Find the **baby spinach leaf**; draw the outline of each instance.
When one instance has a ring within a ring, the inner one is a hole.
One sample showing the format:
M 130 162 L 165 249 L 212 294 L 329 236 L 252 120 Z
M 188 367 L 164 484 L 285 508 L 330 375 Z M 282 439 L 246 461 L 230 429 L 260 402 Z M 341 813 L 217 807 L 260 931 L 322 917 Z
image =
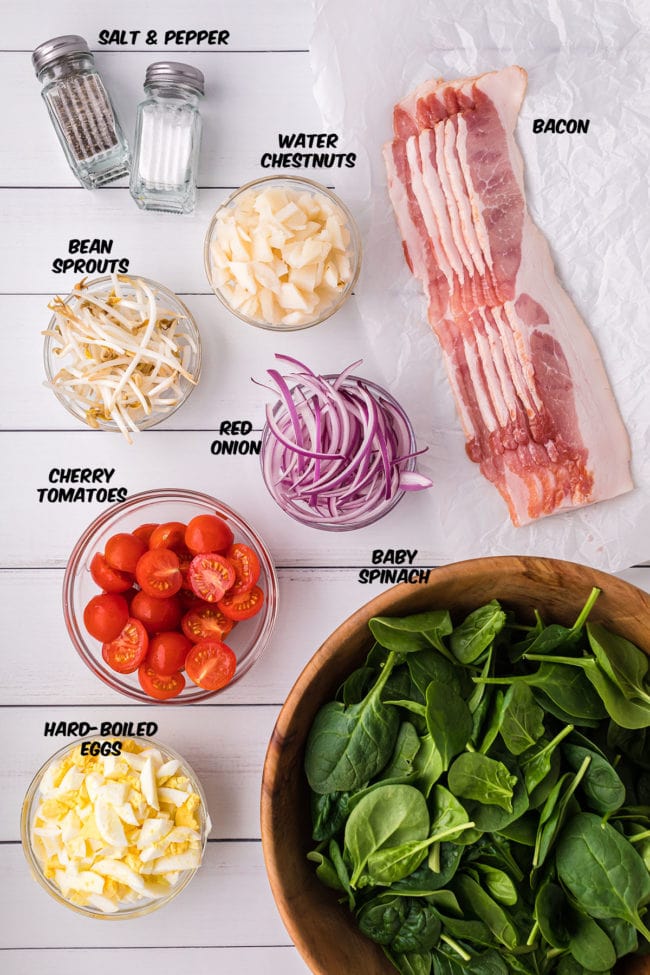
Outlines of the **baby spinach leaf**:
M 360 909 L 357 917 L 360 930 L 368 937 L 376 943 L 382 945 L 390 945 L 404 920 L 408 909 L 407 898 L 398 898 L 386 893 L 373 898 Z
M 650 730 L 646 728 L 633 730 L 620 727 L 614 721 L 610 721 L 607 730 L 607 743 L 608 747 L 620 752 L 629 760 L 642 768 L 650 770 Z
M 568 947 L 571 937 L 568 925 L 570 910 L 570 905 L 564 892 L 560 886 L 551 882 L 546 882 L 540 888 L 535 899 L 534 910 L 534 916 L 543 937 L 553 948 L 564 949 Z
M 460 755 L 449 768 L 448 779 L 450 790 L 456 795 L 486 804 L 494 804 L 508 812 L 512 812 L 513 789 L 517 782 L 517 777 L 511 774 L 504 764 L 479 753 L 466 753 Z
M 312 833 L 313 839 L 320 842 L 328 840 L 337 834 L 344 824 L 349 812 L 348 806 L 350 794 L 346 792 L 340 793 L 321 795 L 312 792 L 311 801 L 312 822 L 313 826 Z
M 313 791 L 321 794 L 356 790 L 378 774 L 389 759 L 394 747 L 399 725 L 399 717 L 396 709 L 383 705 L 381 698 L 382 690 L 395 663 L 395 656 L 391 654 L 379 678 L 363 700 L 357 704 L 348 705 L 335 701 L 326 704 L 316 716 L 306 743 L 305 770 L 309 784 Z
M 559 959 L 557 971 L 558 975 L 597 975 L 593 971 L 586 969 L 575 960 L 571 955 L 567 953 Z M 603 975 L 603 973 L 598 973 L 598 975 Z
M 487 889 L 488 893 L 497 901 L 507 906 L 513 906 L 517 903 L 518 897 L 515 885 L 512 879 L 505 871 L 480 861 L 474 861 L 473 866 L 479 872 L 482 881 Z
M 517 778 L 512 797 L 512 807 L 510 811 L 501 806 L 494 804 L 488 804 L 482 801 L 476 801 L 468 804 L 468 812 L 471 818 L 475 823 L 477 829 L 487 833 L 495 832 L 504 830 L 525 814 L 529 807 L 529 801 L 522 778 Z
M 581 784 L 581 789 L 587 801 L 589 808 L 598 813 L 604 814 L 615 811 L 625 802 L 625 786 L 610 763 L 597 752 L 570 742 L 565 742 L 562 746 L 562 752 L 569 766 L 576 771 L 587 756 L 591 759 Z
M 576 646 L 580 639 L 584 625 L 593 606 L 600 593 L 599 589 L 593 588 L 584 606 L 572 627 L 568 628 L 558 624 L 553 624 L 543 627 L 528 647 L 527 652 L 539 655 L 544 655 L 552 653 L 556 650 L 562 649 L 566 653 L 570 653 Z
M 455 878 L 453 886 L 467 917 L 473 915 L 485 924 L 497 940 L 511 950 L 517 946 L 518 940 L 516 929 L 506 911 L 473 880 L 468 876 L 460 874 Z
M 565 822 L 572 808 L 572 801 L 575 791 L 586 773 L 590 760 L 588 755 L 583 761 L 579 769 L 575 774 L 567 773 L 560 778 L 548 797 L 541 812 L 532 862 L 535 870 L 543 865 L 550 850 L 556 841 Z
M 580 813 L 571 820 L 563 831 L 558 844 L 556 860 L 558 877 L 583 911 L 595 918 L 619 918 L 632 924 L 643 937 L 650 941 L 650 932 L 641 920 L 640 911 L 650 900 L 650 875 L 641 858 L 627 839 L 593 813 Z
M 571 938 L 569 945 L 569 950 L 574 959 L 585 968 L 592 971 L 601 972 L 610 971 L 616 962 L 616 952 L 610 938 L 594 919 L 586 915 L 573 911 L 572 916 Z
M 453 757 L 464 749 L 472 731 L 472 719 L 467 705 L 463 699 L 449 684 L 430 683 L 426 693 L 426 720 L 429 733 L 442 758 L 443 771 L 447 769 Z
M 436 785 L 431 796 L 430 805 L 432 810 L 430 831 L 431 835 L 446 831 L 452 830 L 445 838 L 448 842 L 456 842 L 463 843 L 464 838 L 462 834 L 470 820 L 468 813 L 459 800 L 447 789 L 441 785 Z M 461 827 L 456 834 L 453 833 L 453 827 Z
M 396 897 L 389 894 L 383 894 L 371 900 L 362 907 L 358 915 L 358 921 L 361 931 L 378 944 L 390 946 L 392 952 L 399 954 L 430 951 L 438 941 L 441 928 L 441 923 L 435 911 L 428 903 L 412 898 Z
M 635 928 L 630 923 L 619 918 L 612 919 L 601 919 L 600 923 L 601 927 L 605 930 L 614 946 L 617 957 L 621 958 L 636 951 L 638 947 L 638 935 Z
M 461 680 L 458 668 L 445 657 L 441 656 L 437 650 L 430 647 L 421 651 L 409 654 L 405 660 L 413 683 L 420 693 L 424 702 L 427 687 L 433 682 L 452 685 L 457 692 L 461 694 Z
M 419 953 L 430 951 L 438 942 L 441 930 L 441 922 L 433 907 L 416 899 L 407 899 L 408 909 L 405 917 L 391 944 L 391 948 L 396 954 Z
M 530 654 L 526 654 L 526 660 L 539 659 L 544 661 L 534 673 L 510 677 L 484 679 L 479 677 L 473 680 L 493 684 L 508 684 L 523 683 L 542 692 L 567 715 L 573 719 L 584 718 L 591 720 L 599 720 L 605 716 L 606 711 L 599 696 L 590 685 L 589 681 L 579 670 L 567 672 L 566 664 L 576 664 L 575 658 L 551 658 L 544 656 L 533 658 Z
M 492 695 L 491 704 L 486 723 L 484 725 L 484 732 L 483 739 L 478 750 L 485 755 L 492 746 L 498 736 L 503 718 L 505 705 L 505 694 L 501 689 Z
M 505 695 L 503 715 L 500 727 L 500 734 L 508 750 L 514 755 L 519 755 L 531 748 L 541 737 L 544 733 L 543 710 L 536 702 L 532 692 L 526 684 L 518 683 L 511 686 Z
M 631 729 L 647 727 L 650 723 L 650 704 L 637 699 L 631 700 L 626 697 L 619 685 L 612 680 L 599 666 L 595 658 L 545 657 L 551 665 L 577 668 L 584 673 L 587 679 L 599 696 L 606 711 L 615 722 L 623 727 Z M 526 659 L 531 660 L 540 658 L 527 654 Z
M 405 720 L 400 726 L 392 756 L 381 774 L 382 779 L 413 777 L 415 773 L 414 762 L 421 746 L 420 739 L 414 725 Z
M 337 872 L 331 860 L 320 850 L 312 850 L 307 855 L 307 859 L 316 864 L 316 875 L 322 884 L 330 888 L 339 891 L 343 891 L 344 889 Z
M 391 888 L 392 892 L 417 896 L 427 896 L 445 887 L 456 873 L 463 854 L 463 848 L 453 843 L 447 842 L 441 842 L 436 845 L 438 853 L 437 864 L 439 868 L 436 872 L 425 862 L 408 876 L 397 882 Z
M 620 689 L 627 699 L 638 699 L 650 704 L 650 694 L 646 685 L 649 661 L 648 655 L 626 639 L 605 629 L 602 625 L 594 623 L 587 626 L 587 633 L 590 647 L 601 669 Z
M 457 940 L 487 947 L 493 947 L 495 940 L 490 929 L 482 920 L 474 920 L 467 917 L 458 918 L 445 915 L 439 912 L 443 926 L 443 937 L 448 936 Z M 454 882 L 458 881 L 458 874 Z
M 394 953 L 389 948 L 384 948 L 384 952 L 401 975 L 430 975 L 432 966 L 432 956 L 430 952 L 418 953 Z
M 427 734 L 421 737 L 421 746 L 414 760 L 414 768 L 416 775 L 413 781 L 427 799 L 434 784 L 441 777 L 443 770 L 443 759 L 431 736 Z
M 360 702 L 366 695 L 377 678 L 377 673 L 372 667 L 364 666 L 352 672 L 340 687 L 337 693 L 337 699 L 342 701 L 345 705 L 356 704 Z
M 451 633 L 453 628 L 448 611 L 436 610 L 403 617 L 376 617 L 370 620 L 368 625 L 375 639 L 389 650 L 407 654 L 433 646 L 443 655 L 453 660 L 442 639 Z
M 506 615 L 497 601 L 493 600 L 488 604 L 470 613 L 459 626 L 454 629 L 450 638 L 450 647 L 456 659 L 463 664 L 470 664 L 477 660 L 492 643 L 495 638 L 502 630 L 506 622 Z
M 423 840 L 406 842 L 400 845 L 385 847 L 370 854 L 363 873 L 358 882 L 358 886 L 377 885 L 389 885 L 410 875 L 423 863 L 431 846 L 445 840 L 457 840 L 460 833 L 471 830 L 474 824 L 469 821 L 459 824 L 455 823 L 445 828 L 438 828 L 432 831 L 432 835 Z
M 348 870 L 343 858 L 339 845 L 336 839 L 331 839 L 328 850 L 331 862 L 336 872 L 342 888 L 347 893 L 349 906 L 352 911 L 355 907 L 355 896 L 351 886 L 351 882 Z
M 384 847 L 400 845 L 404 843 L 426 839 L 429 832 L 429 814 L 425 800 L 420 790 L 408 785 L 383 785 L 366 794 L 353 808 L 345 826 L 344 841 L 345 858 L 352 867 L 351 886 L 356 886 L 371 855 Z
M 552 757 L 559 743 L 571 733 L 573 726 L 567 724 L 551 741 L 541 741 L 521 759 L 521 766 L 527 791 L 531 794 L 547 776 L 551 770 Z

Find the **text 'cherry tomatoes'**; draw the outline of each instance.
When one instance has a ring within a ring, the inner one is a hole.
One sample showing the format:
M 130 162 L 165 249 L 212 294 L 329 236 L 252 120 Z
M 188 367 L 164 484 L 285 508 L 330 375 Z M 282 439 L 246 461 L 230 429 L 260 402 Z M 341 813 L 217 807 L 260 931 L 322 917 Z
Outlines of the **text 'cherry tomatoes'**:
M 202 599 L 208 602 L 215 603 L 222 599 L 235 580 L 235 570 L 228 560 L 216 553 L 210 553 L 195 556 L 190 565 L 188 575 L 192 590 Z
M 218 603 L 218 608 L 229 618 L 235 621 L 240 621 L 248 619 L 252 617 L 258 613 L 262 607 L 264 600 L 264 593 L 259 587 L 255 586 L 249 591 L 238 595 L 228 592 Z
M 138 620 L 129 618 L 118 637 L 110 642 L 105 642 L 102 647 L 102 657 L 109 667 L 121 674 L 127 674 L 135 672 L 142 663 L 146 655 L 148 647 L 148 635 L 142 623 Z
M 151 596 L 161 598 L 168 597 L 176 594 L 182 586 L 182 576 L 177 555 L 168 548 L 148 550 L 139 560 L 136 569 L 136 580 L 144 592 Z
M 217 640 L 205 640 L 193 645 L 185 660 L 185 670 L 192 681 L 202 688 L 210 690 L 217 690 L 225 686 L 231 681 L 236 669 L 236 658 L 234 652 L 225 644 Z
M 223 553 L 233 544 L 234 536 L 232 531 L 224 520 L 215 515 L 204 514 L 196 516 L 188 523 L 185 533 L 185 543 L 188 549 L 195 555 L 210 552 Z
M 119 636 L 129 617 L 129 608 L 126 599 L 118 593 L 104 593 L 94 597 L 89 601 L 84 610 L 84 624 L 87 630 L 94 638 L 103 642 L 108 642 Z

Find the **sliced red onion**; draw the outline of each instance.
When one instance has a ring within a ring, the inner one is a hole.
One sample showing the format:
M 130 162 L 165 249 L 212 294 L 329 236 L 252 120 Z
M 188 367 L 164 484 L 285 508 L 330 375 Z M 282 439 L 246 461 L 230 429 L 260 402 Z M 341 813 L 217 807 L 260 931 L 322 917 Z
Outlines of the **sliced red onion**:
M 424 452 L 415 450 L 410 422 L 398 403 L 385 391 L 373 383 L 351 374 L 361 361 L 353 363 L 337 375 L 319 376 L 301 362 L 289 356 L 276 354 L 276 358 L 298 370 L 284 375 L 274 369 L 267 370 L 281 397 L 273 407 L 267 406 L 267 424 L 264 434 L 262 466 L 267 487 L 278 504 L 289 514 L 298 520 L 318 527 L 353 528 L 372 522 L 392 508 L 404 491 L 422 490 L 431 486 L 431 480 L 415 471 L 415 455 Z

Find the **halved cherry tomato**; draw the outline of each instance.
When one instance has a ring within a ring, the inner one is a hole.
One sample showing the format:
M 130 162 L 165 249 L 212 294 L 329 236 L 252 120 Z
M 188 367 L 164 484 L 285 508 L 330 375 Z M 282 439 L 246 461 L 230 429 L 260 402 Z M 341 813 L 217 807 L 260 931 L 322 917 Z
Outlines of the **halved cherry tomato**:
M 154 530 L 158 527 L 158 523 L 146 523 L 134 529 L 132 534 L 144 542 L 148 547 L 150 538 Z
M 236 667 L 236 658 L 234 652 L 225 644 L 218 640 L 204 640 L 193 645 L 185 661 L 185 669 L 191 680 L 202 688 L 210 690 L 217 690 L 228 684 L 234 675 Z
M 181 633 L 174 631 L 159 633 L 150 640 L 146 661 L 146 665 L 159 675 L 170 676 L 183 669 L 186 657 L 193 644 L 188 638 Z
M 185 523 L 175 522 L 169 522 L 158 525 L 153 531 L 149 540 L 149 547 L 151 550 L 163 548 L 176 550 L 185 546 L 184 538 L 186 527 Z
M 231 595 L 238 595 L 250 591 L 259 579 L 261 568 L 259 559 L 253 549 L 242 543 L 236 543 L 230 547 L 226 555 L 227 559 L 232 563 L 236 574 L 236 579 L 230 591 Z
M 152 697 L 160 700 L 164 700 L 179 695 L 185 686 L 185 679 L 180 672 L 170 675 L 160 675 L 144 661 L 138 669 L 138 676 L 140 684 L 144 691 Z
M 222 554 L 231 546 L 234 540 L 233 533 L 225 521 L 216 515 L 205 514 L 196 516 L 189 521 L 185 533 L 185 543 L 188 549 L 195 555 L 214 552 Z
M 118 593 L 103 593 L 92 598 L 85 607 L 83 616 L 86 629 L 94 638 L 103 642 L 110 642 L 119 636 L 129 617 L 129 608 L 126 599 Z
M 250 591 L 237 595 L 232 594 L 229 591 L 218 603 L 218 608 L 229 618 L 236 621 L 246 620 L 257 614 L 262 607 L 264 600 L 264 593 L 258 586 L 254 586 Z
M 183 578 L 182 588 L 189 589 L 191 588 L 189 578 L 189 568 L 194 556 L 188 549 L 184 548 L 174 550 L 178 557 L 179 561 L 179 565 Z
M 103 554 L 98 551 L 93 557 L 90 564 L 90 573 L 95 583 L 102 589 L 107 592 L 124 592 L 131 587 L 133 580 L 132 576 L 117 570 L 109 566 Z
M 132 616 L 140 620 L 150 634 L 177 629 L 181 620 L 182 610 L 180 599 L 177 595 L 166 598 L 156 598 L 143 591 L 138 591 L 130 606 L 130 612 Z
M 139 560 L 136 569 L 136 580 L 144 592 L 151 596 L 162 598 L 174 595 L 179 591 L 182 585 L 182 576 L 177 555 L 168 548 L 148 550 Z
M 147 549 L 146 543 L 132 534 L 124 533 L 119 533 L 108 539 L 105 549 L 105 559 L 109 566 L 120 571 L 134 574 L 137 562 Z
M 206 603 L 189 588 L 182 587 L 178 594 L 184 612 L 207 605 Z
M 235 580 L 235 569 L 224 557 L 214 552 L 195 556 L 189 567 L 189 580 L 192 590 L 202 599 L 213 604 L 222 599 Z
M 148 647 L 148 635 L 142 623 L 138 620 L 129 618 L 118 637 L 110 642 L 105 642 L 102 647 L 102 656 L 105 662 L 115 671 L 122 674 L 134 673 L 142 663 L 146 655 Z
M 185 614 L 181 621 L 183 633 L 194 643 L 207 639 L 215 639 L 220 640 L 231 631 L 235 623 L 224 615 L 215 604 L 202 603 Z

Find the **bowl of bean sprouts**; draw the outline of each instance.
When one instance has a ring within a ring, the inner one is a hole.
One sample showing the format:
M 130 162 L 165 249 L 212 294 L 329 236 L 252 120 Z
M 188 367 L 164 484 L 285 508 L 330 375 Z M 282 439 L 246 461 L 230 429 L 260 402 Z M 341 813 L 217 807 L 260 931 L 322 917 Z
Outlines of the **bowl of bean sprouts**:
M 44 363 L 48 386 L 71 414 L 93 429 L 120 431 L 130 443 L 138 431 L 150 428 L 170 416 L 183 404 L 198 381 L 201 367 L 201 343 L 197 326 L 189 310 L 175 294 L 160 284 L 143 277 L 111 275 L 78 282 L 67 297 L 55 297 L 49 306 L 53 314 L 44 336 Z

